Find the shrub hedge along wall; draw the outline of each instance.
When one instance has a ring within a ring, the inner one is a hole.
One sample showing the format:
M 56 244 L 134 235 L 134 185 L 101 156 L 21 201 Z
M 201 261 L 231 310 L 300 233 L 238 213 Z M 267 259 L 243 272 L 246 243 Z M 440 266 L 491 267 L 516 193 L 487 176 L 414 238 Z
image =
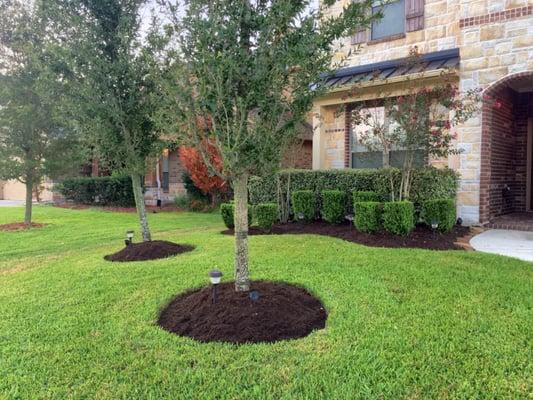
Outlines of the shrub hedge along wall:
M 131 178 L 127 176 L 111 176 L 107 177 L 82 177 L 65 179 L 62 183 L 56 186 L 57 190 L 67 199 L 80 204 L 130 207 L 135 205 L 134 196 L 132 188 Z
M 346 213 L 352 213 L 352 192 L 376 192 L 379 201 L 390 201 L 390 179 L 392 178 L 398 188 L 401 175 L 400 170 L 393 168 L 382 168 L 380 169 L 353 169 L 331 170 L 285 170 L 273 176 L 263 178 L 255 177 L 250 178 L 249 191 L 251 204 L 274 202 L 287 198 L 287 190 L 291 194 L 296 191 L 309 190 L 315 192 L 316 209 L 321 209 L 321 192 L 325 190 L 340 190 L 346 192 Z M 410 202 L 414 203 L 416 210 L 420 211 L 423 202 L 432 199 L 455 199 L 458 185 L 458 174 L 450 169 L 438 169 L 431 167 L 427 167 L 414 170 Z

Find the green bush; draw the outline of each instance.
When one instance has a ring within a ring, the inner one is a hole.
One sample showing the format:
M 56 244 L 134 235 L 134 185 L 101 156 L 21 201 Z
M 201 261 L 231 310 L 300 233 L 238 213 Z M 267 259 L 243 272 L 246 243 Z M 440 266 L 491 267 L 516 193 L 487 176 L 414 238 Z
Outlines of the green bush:
M 225 225 L 229 229 L 234 229 L 234 212 L 235 206 L 233 202 L 231 203 L 221 203 L 220 208 L 221 215 Z M 253 217 L 253 207 L 248 207 L 248 223 L 249 227 L 252 223 Z
M 81 177 L 65 179 L 61 184 L 57 185 L 56 190 L 63 195 L 66 199 L 79 204 L 94 205 L 129 207 L 134 206 L 135 202 L 132 187 L 131 178 L 127 176 L 110 176 L 106 177 Z
M 292 208 L 295 218 L 295 219 L 299 219 L 300 213 L 306 221 L 311 221 L 315 219 L 316 213 L 316 202 L 315 193 L 310 190 L 301 190 L 292 192 L 291 198 L 292 204 Z
M 370 191 L 354 191 L 353 194 L 353 202 L 354 204 L 358 202 L 379 202 L 379 197 L 376 192 Z
M 428 200 L 423 203 L 422 212 L 422 216 L 426 224 L 431 226 L 434 221 L 438 223 L 438 230 L 444 233 L 449 232 L 455 224 L 456 218 L 456 209 L 454 200 L 450 199 L 437 199 L 435 200 Z
M 338 190 L 327 190 L 322 192 L 322 204 L 321 213 L 323 220 L 330 223 L 334 223 L 338 224 L 344 221 L 346 213 L 346 193 L 342 191 Z
M 279 218 L 279 210 L 277 204 L 273 203 L 262 203 L 255 206 L 254 213 L 258 226 L 263 229 L 269 231 Z
M 412 202 L 408 201 L 400 201 L 398 202 L 388 202 L 384 204 L 382 217 L 383 219 L 383 227 L 389 232 L 398 235 L 408 235 L 414 228 L 414 206 Z
M 288 198 L 292 200 L 292 194 L 297 191 L 310 190 L 314 193 L 315 209 L 320 209 L 320 195 L 323 190 L 343 190 L 350 199 L 353 192 L 362 191 L 371 191 L 377 194 L 379 200 L 390 201 L 390 179 L 392 178 L 398 189 L 401 176 L 400 170 L 393 168 L 382 168 L 380 169 L 353 169 L 331 170 L 285 170 L 273 176 L 261 178 L 257 177 L 250 178 L 249 189 L 251 204 L 275 202 L 282 208 L 280 201 Z M 426 167 L 413 170 L 413 182 L 410 201 L 414 203 L 419 212 L 423 202 L 432 199 L 450 198 L 455 199 L 458 185 L 458 176 L 456 172 L 450 169 L 438 169 L 431 167 Z M 346 213 L 352 213 L 352 202 L 347 202 Z M 294 213 L 294 204 L 291 209 Z
M 354 223 L 357 230 L 362 232 L 369 233 L 374 233 L 380 230 L 381 226 L 381 203 L 373 201 L 364 201 L 360 202 L 354 202 Z

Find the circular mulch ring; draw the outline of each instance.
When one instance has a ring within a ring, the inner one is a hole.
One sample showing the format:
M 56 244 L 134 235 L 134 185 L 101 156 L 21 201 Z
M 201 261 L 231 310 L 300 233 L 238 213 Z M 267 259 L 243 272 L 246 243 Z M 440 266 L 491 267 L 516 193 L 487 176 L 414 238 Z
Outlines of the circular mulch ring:
M 247 343 L 270 342 L 305 337 L 315 330 L 324 328 L 327 314 L 321 302 L 304 289 L 290 284 L 261 281 L 252 282 L 251 292 L 236 292 L 233 282 L 218 284 L 217 303 L 212 304 L 212 287 L 210 286 L 181 294 L 174 298 L 162 311 L 157 324 L 164 329 L 177 335 L 190 337 L 201 342 L 228 342 L 238 344 Z M 258 292 L 260 297 L 255 301 L 250 298 Z
M 39 223 L 31 223 L 31 225 L 28 225 L 24 223 L 8 223 L 10 224 L 6 224 L 0 225 L 0 231 L 15 231 L 26 230 L 30 229 L 41 228 L 45 226 L 45 224 Z
M 118 262 L 141 261 L 160 259 L 191 251 L 195 249 L 195 247 L 190 245 L 181 245 L 166 241 L 157 240 L 131 244 L 118 252 L 104 257 L 105 260 L 109 261 Z

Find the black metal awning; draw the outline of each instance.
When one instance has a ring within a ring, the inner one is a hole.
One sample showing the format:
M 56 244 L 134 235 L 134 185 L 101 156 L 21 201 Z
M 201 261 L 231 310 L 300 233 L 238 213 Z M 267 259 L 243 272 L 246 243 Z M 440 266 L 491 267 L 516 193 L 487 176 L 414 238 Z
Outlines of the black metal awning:
M 380 81 L 402 76 L 439 70 L 453 69 L 458 68 L 460 62 L 459 49 L 451 49 L 425 54 L 420 56 L 420 62 L 415 65 L 407 65 L 407 59 L 405 58 L 370 64 L 340 69 L 334 72 L 327 77 L 325 84 L 329 90 L 351 85 L 374 81 Z

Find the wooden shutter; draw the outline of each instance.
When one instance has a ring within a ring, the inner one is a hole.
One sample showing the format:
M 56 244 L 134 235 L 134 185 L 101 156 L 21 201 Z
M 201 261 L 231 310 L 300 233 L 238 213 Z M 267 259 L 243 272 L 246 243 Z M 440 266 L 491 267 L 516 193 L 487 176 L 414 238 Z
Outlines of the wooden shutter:
M 410 32 L 420 30 L 424 28 L 424 0 L 405 0 L 406 20 L 406 32 Z
M 358 44 L 367 42 L 367 29 L 364 29 L 359 31 L 353 36 L 352 37 L 352 44 Z

